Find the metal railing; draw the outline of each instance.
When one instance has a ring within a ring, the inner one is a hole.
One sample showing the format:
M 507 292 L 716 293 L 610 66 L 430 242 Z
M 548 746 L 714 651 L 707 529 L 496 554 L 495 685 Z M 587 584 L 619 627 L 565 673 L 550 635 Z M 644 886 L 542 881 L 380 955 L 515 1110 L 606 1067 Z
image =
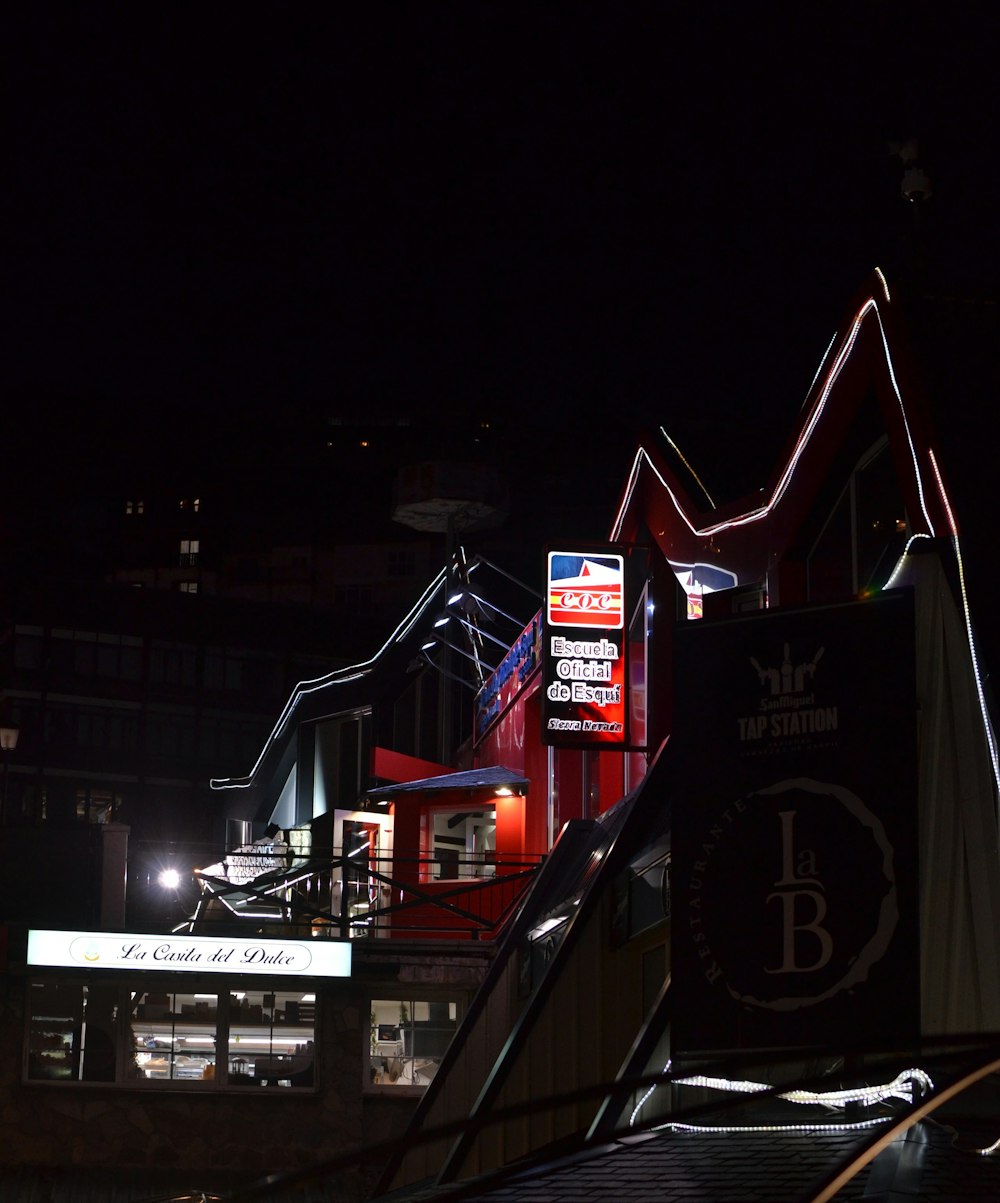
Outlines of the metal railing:
M 359 859 L 346 854 L 327 858 L 300 858 L 290 855 L 288 866 L 268 869 L 259 875 L 235 879 L 196 870 L 194 876 L 203 891 L 193 915 L 177 929 L 195 934 L 252 922 L 256 930 L 274 925 L 287 933 L 290 927 L 302 935 L 348 938 L 398 937 L 491 939 L 496 935 L 519 904 L 544 858 L 540 855 L 495 862 L 480 857 L 443 861 L 436 857 L 404 856 Z M 444 866 L 460 875 L 444 880 L 433 873 Z
M 415 1184 L 388 1196 L 401 1203 L 410 1197 L 423 1203 L 456 1203 L 465 1198 L 477 1198 L 516 1179 L 570 1164 L 576 1157 L 620 1146 L 621 1139 L 679 1126 L 691 1131 L 742 1133 L 770 1141 L 776 1133 L 800 1129 L 802 1116 L 778 1117 L 769 1109 L 763 1127 L 744 1114 L 725 1124 L 727 1115 L 745 1108 L 748 1095 L 734 1092 L 710 1101 L 674 1107 L 670 1116 L 630 1122 L 627 1099 L 652 1086 L 680 1085 L 685 1076 L 665 1071 L 630 1076 L 494 1108 L 471 1121 L 479 1133 L 512 1120 L 523 1119 L 575 1105 L 610 1103 L 619 1120 L 609 1131 L 586 1134 L 582 1130 L 523 1159 L 465 1178 Z M 864 1074 L 894 1072 L 912 1056 L 931 1068 L 938 1083 L 927 1083 L 908 1100 L 899 1094 L 866 1104 L 865 1117 L 856 1120 L 856 1140 L 848 1147 L 831 1147 L 829 1161 L 819 1177 L 803 1183 L 785 1197 L 797 1203 L 829 1203 L 842 1188 L 870 1165 L 876 1156 L 915 1125 L 943 1110 L 984 1079 L 1000 1073 L 1000 1045 L 994 1037 L 948 1037 L 886 1060 L 880 1055 Z M 471 1120 L 463 1118 L 349 1151 L 298 1169 L 272 1172 L 221 1195 L 225 1203 L 274 1203 L 303 1198 L 301 1191 L 315 1189 L 317 1198 L 342 1198 L 336 1185 L 366 1162 L 387 1160 L 400 1150 L 460 1136 Z M 797 1091 L 828 1089 L 832 1081 L 853 1081 L 853 1075 L 804 1075 L 792 1072 L 784 1081 L 751 1096 L 765 1108 Z M 706 1068 L 720 1078 L 743 1076 L 745 1059 L 737 1056 Z M 828 1105 L 816 1105 L 813 1127 L 821 1129 L 832 1122 Z M 956 1148 L 956 1157 L 979 1158 L 994 1151 L 966 1146 Z M 776 1063 L 798 1064 L 798 1056 L 776 1058 Z M 839 1050 L 828 1051 L 830 1063 L 842 1061 Z M 142 1199 L 141 1203 L 166 1203 L 159 1197 Z M 662 1175 L 662 1164 L 654 1164 L 649 1173 Z

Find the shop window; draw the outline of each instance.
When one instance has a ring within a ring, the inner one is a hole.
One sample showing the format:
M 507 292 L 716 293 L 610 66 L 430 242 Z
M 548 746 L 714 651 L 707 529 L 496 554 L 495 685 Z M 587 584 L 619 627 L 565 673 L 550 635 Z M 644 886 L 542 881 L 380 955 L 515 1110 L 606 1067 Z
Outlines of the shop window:
M 424 1000 L 397 998 L 372 999 L 370 1015 L 370 1045 L 368 1082 L 369 1086 L 425 1088 L 434 1077 L 457 1028 L 463 1006 L 458 999 L 442 1000 Z
M 33 983 L 30 988 L 30 1012 L 26 1074 L 27 1080 L 111 1082 L 115 1081 L 115 1049 L 119 1002 L 115 987 L 106 985 L 58 984 Z
M 315 995 L 298 992 L 277 992 L 249 991 L 230 995 L 230 1005 L 227 1072 L 230 1085 L 274 1086 L 286 1088 L 312 1086 L 314 1079 L 314 1051 Z
M 231 990 L 207 988 L 203 991 L 174 992 L 146 979 L 136 990 L 116 983 L 90 984 L 34 982 L 29 985 L 25 1075 L 26 1082 L 98 1082 L 136 1089 L 187 1089 L 207 1091 L 248 1088 L 284 1091 L 314 1087 L 314 1054 L 316 1038 L 316 994 L 300 990 Z
M 218 1048 L 217 1016 L 218 994 L 175 994 L 157 991 L 131 993 L 128 1058 L 126 1064 L 127 1079 L 158 1082 L 183 1080 L 200 1082 L 214 1079 Z

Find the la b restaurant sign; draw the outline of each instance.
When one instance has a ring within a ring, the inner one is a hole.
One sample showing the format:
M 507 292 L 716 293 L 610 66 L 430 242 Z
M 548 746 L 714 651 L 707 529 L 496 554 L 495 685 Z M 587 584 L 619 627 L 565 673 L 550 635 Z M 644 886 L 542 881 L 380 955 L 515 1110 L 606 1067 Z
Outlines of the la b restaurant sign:
M 626 680 L 624 646 L 625 607 L 624 558 L 620 551 L 604 548 L 591 551 L 549 551 L 547 558 L 547 585 L 543 650 L 543 742 L 566 747 L 622 746 L 626 744 Z
M 679 1055 L 719 1054 L 740 1049 L 892 1047 L 919 1034 L 916 730 L 913 609 L 910 594 L 899 592 L 860 602 L 682 626 L 674 643 L 679 705 L 671 742 L 676 765 L 672 855 L 674 1050 Z

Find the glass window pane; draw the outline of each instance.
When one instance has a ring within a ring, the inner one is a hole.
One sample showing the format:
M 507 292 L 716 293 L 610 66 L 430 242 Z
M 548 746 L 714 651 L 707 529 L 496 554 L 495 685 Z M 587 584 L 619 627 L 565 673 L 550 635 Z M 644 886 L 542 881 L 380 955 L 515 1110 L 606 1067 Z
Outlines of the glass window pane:
M 285 1088 L 312 1087 L 314 1080 L 315 995 L 297 990 L 284 991 L 249 991 L 231 994 L 228 1059 L 228 1081 L 233 1085 L 273 1086 Z
M 29 1080 L 73 1080 L 78 1077 L 80 1062 L 80 1030 L 83 1014 L 83 987 L 78 984 L 31 983 L 29 994 L 30 1012 L 27 1057 L 27 1076 Z
M 182 1080 L 188 1083 L 215 1079 L 217 1032 L 218 997 L 214 994 L 146 992 L 132 994 L 130 1025 L 132 1062 L 126 1076 L 164 1083 Z
M 458 1000 L 420 1000 L 376 999 L 371 1002 L 370 1032 L 369 1081 L 371 1085 L 399 1087 L 425 1087 L 434 1077 L 457 1027 L 462 1005 Z

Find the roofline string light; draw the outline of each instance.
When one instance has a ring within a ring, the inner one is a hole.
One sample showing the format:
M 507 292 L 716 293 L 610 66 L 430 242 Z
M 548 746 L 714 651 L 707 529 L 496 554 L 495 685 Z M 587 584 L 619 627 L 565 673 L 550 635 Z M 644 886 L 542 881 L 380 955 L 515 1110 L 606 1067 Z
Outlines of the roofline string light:
M 251 783 L 261 764 L 271 743 L 280 736 L 302 697 L 330 685 L 345 683 L 367 675 L 391 644 L 399 642 L 405 638 L 423 613 L 427 610 L 438 591 L 447 581 L 450 570 L 446 567 L 440 570 L 411 609 L 378 650 L 367 660 L 335 670 L 319 678 L 299 682 L 282 711 L 246 779 L 216 778 L 210 780 L 211 789 L 249 788 Z
M 927 511 L 920 468 L 905 407 L 901 395 L 878 304 L 874 297 L 870 297 L 862 305 L 852 321 L 841 347 L 827 373 L 821 390 L 785 467 L 766 503 L 733 518 L 698 528 L 693 523 L 676 495 L 655 465 L 645 447 L 639 447 L 634 458 L 624 496 L 612 527 L 611 538 L 616 540 L 620 536 L 625 514 L 631 502 L 643 461 L 652 471 L 669 497 L 678 515 L 693 535 L 704 537 L 764 519 L 775 508 L 788 488 L 798 463 L 819 423 L 833 388 L 852 352 L 865 319 L 873 311 L 877 320 L 890 382 L 898 403 L 910 451 L 921 510 L 929 532 L 934 535 L 934 526 Z
M 877 300 L 872 295 L 862 304 L 851 323 L 840 350 L 828 371 L 819 395 L 768 502 L 732 519 L 698 528 L 692 522 L 677 496 L 655 465 L 646 449 L 640 445 L 633 460 L 624 496 L 612 527 L 611 539 L 620 537 L 625 515 L 634 494 L 643 461 L 649 467 L 667 494 L 681 520 L 695 537 L 706 537 L 763 519 L 775 508 L 788 488 L 800 459 L 819 422 L 834 385 L 854 349 L 862 324 L 870 313 L 874 313 L 877 322 L 890 383 L 897 402 L 911 458 L 919 503 L 927 530 L 915 532 L 913 537 L 936 536 L 937 532 L 928 512 L 922 471 L 888 343 L 884 324 Z M 978 698 L 996 786 L 1000 791 L 1000 759 L 986 702 L 973 632 L 965 582 L 964 566 L 955 518 L 943 484 L 933 449 L 928 447 L 930 465 L 947 518 L 958 567 L 964 619 Z M 884 274 L 876 268 L 886 300 L 891 300 Z M 890 578 L 891 583 L 899 568 L 898 563 Z

